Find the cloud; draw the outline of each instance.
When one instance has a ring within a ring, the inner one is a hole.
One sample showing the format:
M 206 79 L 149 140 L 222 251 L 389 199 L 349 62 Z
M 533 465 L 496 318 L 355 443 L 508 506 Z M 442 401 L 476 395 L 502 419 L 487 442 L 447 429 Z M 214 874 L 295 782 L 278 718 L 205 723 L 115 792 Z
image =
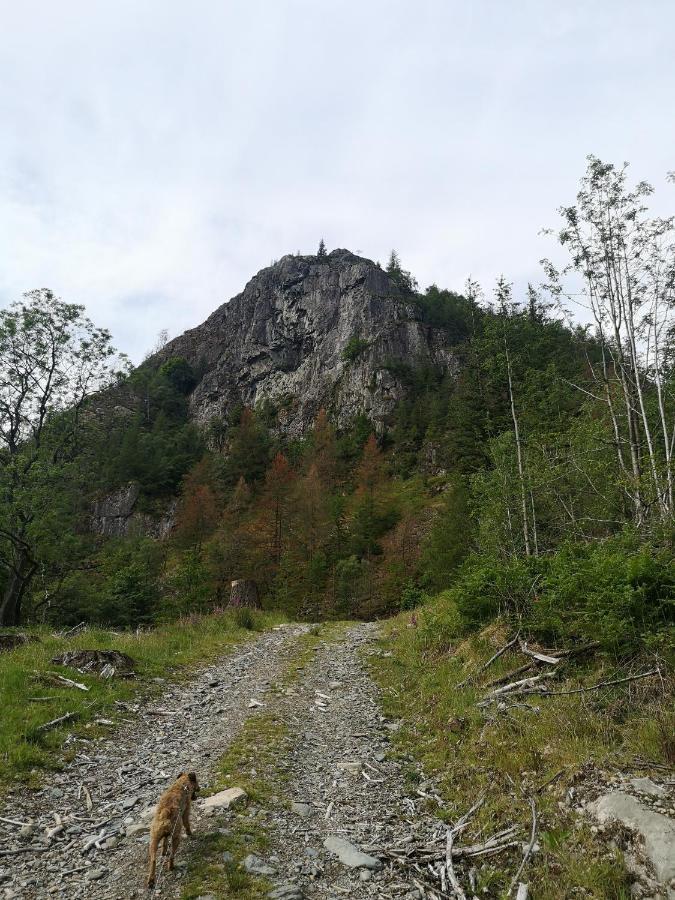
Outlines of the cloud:
M 288 251 L 313 251 L 323 235 L 329 247 L 346 246 L 384 261 L 393 245 L 421 282 L 460 288 L 469 273 L 489 284 L 502 271 L 518 285 L 538 276 L 538 258 L 553 249 L 537 232 L 555 221 L 555 207 L 571 199 L 587 153 L 633 163 L 635 176 L 659 183 L 673 164 L 675 121 L 669 112 L 674 84 L 669 42 L 675 23 L 675 10 L 669 2 L 520 2 L 438 0 L 323 3 L 307 0 L 184 3 L 173 0 L 95 4 L 63 0 L 57 5 L 29 0 L 2 10 L 4 40 L 0 59 L 0 304 L 9 302 L 24 290 L 45 286 L 86 305 L 93 320 L 112 329 L 118 345 L 138 360 L 164 326 L 173 335 L 200 322 L 220 303 L 237 293 L 256 270 Z

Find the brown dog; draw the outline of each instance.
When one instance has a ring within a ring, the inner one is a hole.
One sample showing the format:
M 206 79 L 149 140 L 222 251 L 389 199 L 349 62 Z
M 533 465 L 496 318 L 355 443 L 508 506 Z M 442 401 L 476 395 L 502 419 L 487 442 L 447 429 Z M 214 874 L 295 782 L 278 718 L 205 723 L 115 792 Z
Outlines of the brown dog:
M 174 858 L 180 842 L 183 825 L 188 836 L 192 834 L 189 821 L 191 803 L 196 797 L 199 787 L 195 772 L 180 773 L 176 781 L 160 798 L 152 823 L 150 832 L 149 865 L 147 884 L 149 889 L 155 886 L 156 856 L 159 843 L 163 840 L 163 857 L 169 853 L 169 841 L 171 841 L 171 848 L 168 863 L 168 870 L 174 869 Z

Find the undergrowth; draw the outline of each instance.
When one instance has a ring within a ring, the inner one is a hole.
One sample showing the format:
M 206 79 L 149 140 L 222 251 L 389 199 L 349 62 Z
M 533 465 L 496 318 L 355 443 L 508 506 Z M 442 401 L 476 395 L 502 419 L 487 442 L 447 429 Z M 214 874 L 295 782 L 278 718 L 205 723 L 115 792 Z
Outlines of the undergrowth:
M 651 764 L 669 764 L 669 736 L 675 729 L 672 700 L 673 682 L 655 677 L 583 693 L 561 696 L 513 698 L 527 705 L 503 709 L 476 706 L 488 691 L 489 682 L 511 672 L 529 660 L 513 649 L 481 672 L 482 665 L 513 636 L 513 624 L 501 619 L 467 634 L 466 621 L 449 591 L 413 613 L 404 613 L 386 625 L 381 655 L 372 657 L 373 671 L 382 687 L 386 712 L 404 722 L 396 739 L 401 753 L 415 755 L 427 775 L 434 774 L 447 805 L 440 814 L 454 823 L 484 793 L 485 801 L 471 829 L 462 835 L 465 843 L 518 822 L 522 841 L 528 837 L 531 819 L 528 797 L 536 798 L 539 849 L 524 875 L 536 900 L 558 900 L 562 897 L 629 898 L 630 882 L 619 852 L 598 840 L 568 792 L 604 773 L 647 770 Z M 653 654 L 619 660 L 600 647 L 560 665 L 564 680 L 551 683 L 558 690 L 580 687 L 654 667 Z M 478 885 L 489 896 L 503 896 L 520 861 L 519 848 L 478 865 Z

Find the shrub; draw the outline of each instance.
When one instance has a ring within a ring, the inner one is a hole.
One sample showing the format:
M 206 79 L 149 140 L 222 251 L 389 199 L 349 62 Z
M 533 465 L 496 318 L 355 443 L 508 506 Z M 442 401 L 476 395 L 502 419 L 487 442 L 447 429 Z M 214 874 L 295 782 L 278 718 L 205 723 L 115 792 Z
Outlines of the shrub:
M 350 338 L 342 352 L 342 359 L 347 362 L 354 362 L 369 346 L 368 342 L 356 336 Z

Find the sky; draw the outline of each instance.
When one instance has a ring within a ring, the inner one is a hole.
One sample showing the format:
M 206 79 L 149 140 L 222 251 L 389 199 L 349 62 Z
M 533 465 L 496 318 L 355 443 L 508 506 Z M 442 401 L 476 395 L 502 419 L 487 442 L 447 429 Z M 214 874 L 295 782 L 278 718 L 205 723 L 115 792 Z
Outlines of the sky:
M 630 160 L 632 176 L 655 184 L 654 210 L 675 213 L 675 187 L 665 183 L 666 172 L 675 169 L 675 4 L 670 0 L 387 0 L 113 0 L 0 0 L 0 307 L 34 288 L 48 287 L 68 301 L 84 304 L 91 319 L 112 331 L 116 346 L 138 362 L 165 328 L 172 337 L 204 320 L 217 306 L 239 292 L 256 271 L 288 252 L 314 253 L 322 236 L 329 250 L 341 246 L 385 263 L 392 247 L 420 282 L 460 290 L 469 274 L 489 289 L 501 273 L 521 290 L 528 281 L 541 281 L 540 258 L 557 254 L 554 243 L 540 229 L 557 224 L 556 208 L 572 202 L 589 153 L 617 163 Z

